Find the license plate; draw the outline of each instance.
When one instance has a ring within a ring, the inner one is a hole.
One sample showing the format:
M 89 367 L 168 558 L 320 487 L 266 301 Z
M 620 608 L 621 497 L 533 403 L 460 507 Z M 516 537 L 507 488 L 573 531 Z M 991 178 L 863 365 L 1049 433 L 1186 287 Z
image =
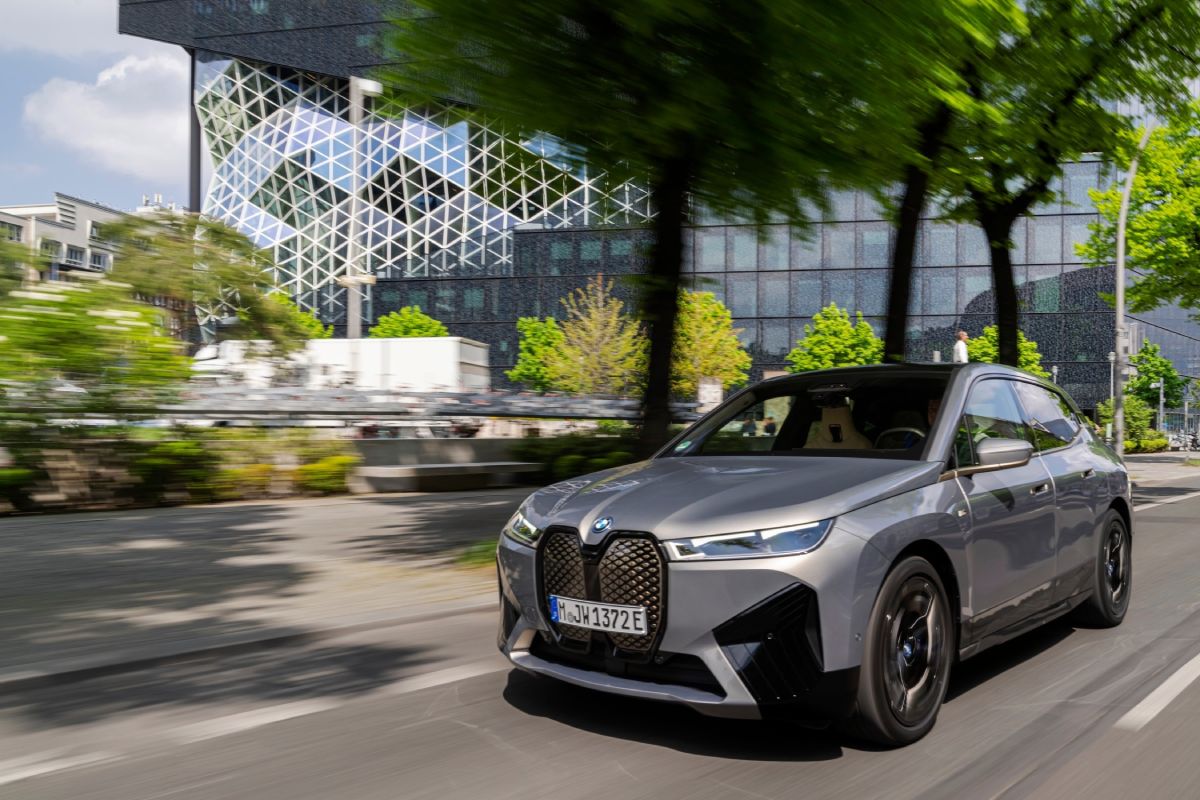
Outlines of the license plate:
M 645 635 L 648 631 L 646 609 L 641 606 L 629 606 L 598 603 L 551 595 L 549 595 L 550 618 L 553 622 L 602 631 L 638 635 Z

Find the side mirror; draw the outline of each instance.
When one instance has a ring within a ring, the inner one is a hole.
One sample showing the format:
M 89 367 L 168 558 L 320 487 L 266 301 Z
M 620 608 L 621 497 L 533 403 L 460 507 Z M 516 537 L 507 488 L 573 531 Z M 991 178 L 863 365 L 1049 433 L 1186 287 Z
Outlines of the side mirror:
M 1021 466 L 1028 464 L 1033 452 L 1033 445 L 1027 441 L 1023 440 L 1003 438 L 988 438 L 978 443 L 976 450 L 978 465 L 959 471 L 964 474 Z

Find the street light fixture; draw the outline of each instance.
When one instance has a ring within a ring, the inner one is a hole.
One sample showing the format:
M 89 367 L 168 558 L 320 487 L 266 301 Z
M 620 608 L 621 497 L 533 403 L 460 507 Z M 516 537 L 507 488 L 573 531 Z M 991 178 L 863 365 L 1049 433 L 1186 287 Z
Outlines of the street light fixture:
M 361 190 L 362 125 L 365 97 L 379 97 L 383 92 L 383 85 L 377 81 L 351 75 L 349 83 L 349 122 L 353 128 L 352 179 L 351 215 L 349 229 L 349 255 L 346 272 L 339 281 L 347 290 L 347 339 L 362 338 L 362 286 L 375 283 L 374 276 L 367 273 L 362 264 L 364 251 L 361 239 Z
M 1118 455 L 1123 455 L 1125 428 L 1123 393 L 1124 372 L 1128 358 L 1128 340 L 1125 324 L 1125 276 L 1126 230 L 1131 191 L 1137 170 L 1139 157 L 1147 145 L 1154 126 L 1154 121 L 1152 117 L 1146 121 L 1144 130 L 1127 172 L 1121 198 L 1116 236 L 1115 289 L 1115 305 L 1116 317 L 1115 336 L 1117 367 L 1113 390 L 1113 416 L 1115 431 L 1115 448 Z
M 1058 365 L 1051 365 L 1051 381 L 1058 385 L 1058 377 L 1059 369 Z

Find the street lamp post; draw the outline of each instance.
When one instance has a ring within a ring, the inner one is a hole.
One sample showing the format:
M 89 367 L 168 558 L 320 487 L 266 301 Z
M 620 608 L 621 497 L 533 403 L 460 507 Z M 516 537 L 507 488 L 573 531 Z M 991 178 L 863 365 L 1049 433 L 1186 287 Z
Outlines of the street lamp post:
M 349 247 L 347 269 L 340 283 L 347 288 L 346 318 L 348 339 L 359 339 L 362 335 L 362 286 L 374 282 L 374 276 L 368 275 L 362 264 L 364 250 L 361 240 L 361 196 L 362 121 L 364 114 L 364 98 L 381 96 L 383 86 L 377 81 L 351 76 L 349 84 L 349 122 L 353 128 L 352 179 L 352 194 L 350 206 Z
M 1128 344 L 1125 323 L 1125 279 L 1126 227 L 1132 187 L 1136 175 L 1139 157 L 1148 143 L 1155 123 L 1152 118 L 1147 120 L 1144 130 L 1127 172 L 1121 198 L 1116 235 L 1115 292 L 1116 324 L 1115 328 L 1116 360 L 1115 378 L 1113 388 L 1113 417 L 1115 432 L 1115 450 L 1121 456 L 1124 450 L 1125 425 L 1123 395 L 1124 370 L 1128 361 Z
M 1110 364 L 1110 409 L 1112 405 L 1115 392 L 1115 372 L 1116 352 L 1112 351 L 1108 354 L 1108 360 Z
M 1157 429 L 1160 431 L 1164 430 L 1165 420 L 1164 390 L 1165 386 L 1165 380 L 1160 380 L 1150 384 L 1150 388 L 1158 388 L 1159 392 L 1158 413 L 1158 422 Z
M 1051 370 L 1051 378 L 1053 383 L 1058 384 L 1058 377 L 1059 369 L 1058 365 L 1052 365 Z

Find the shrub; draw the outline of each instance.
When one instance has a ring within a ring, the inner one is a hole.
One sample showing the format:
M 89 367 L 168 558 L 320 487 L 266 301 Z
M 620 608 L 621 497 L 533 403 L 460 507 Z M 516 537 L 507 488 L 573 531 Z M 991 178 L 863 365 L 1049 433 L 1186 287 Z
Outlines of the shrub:
M 558 456 L 551 465 L 551 478 L 556 481 L 578 476 L 590 471 L 586 466 L 588 459 L 583 455 L 571 453 Z
M 521 440 L 512 448 L 515 459 L 544 465 L 543 471 L 529 476 L 533 481 L 551 482 L 579 476 L 588 472 L 630 463 L 634 460 L 631 450 L 633 443 L 630 439 L 590 436 L 574 434 L 565 436 L 546 438 L 534 438 Z M 603 466 L 591 467 L 592 462 L 602 462 Z
M 347 480 L 351 471 L 360 460 L 355 456 L 338 455 L 324 458 L 314 463 L 302 465 L 295 470 L 295 484 L 302 491 L 320 494 L 333 494 L 347 491 Z
M 1126 441 L 1125 446 L 1126 453 L 1153 453 L 1166 451 L 1169 446 L 1169 442 L 1167 438 L 1148 438 L 1134 441 Z
M 214 491 L 218 500 L 256 499 L 264 497 L 269 494 L 275 470 L 272 464 L 254 464 L 242 467 L 227 467 L 220 470 L 214 480 Z
M 162 502 L 168 493 L 182 491 L 187 493 L 189 499 L 202 501 L 212 499 L 214 492 L 214 475 L 219 463 L 217 455 L 198 441 L 181 440 L 160 442 L 152 445 L 143 454 L 135 456 L 130 471 L 140 480 L 135 492 L 139 500 L 154 502 Z
M 0 468 L 0 501 L 6 501 L 14 508 L 21 510 L 28 509 L 33 505 L 29 495 L 40 476 L 39 472 L 33 469 L 15 466 Z

